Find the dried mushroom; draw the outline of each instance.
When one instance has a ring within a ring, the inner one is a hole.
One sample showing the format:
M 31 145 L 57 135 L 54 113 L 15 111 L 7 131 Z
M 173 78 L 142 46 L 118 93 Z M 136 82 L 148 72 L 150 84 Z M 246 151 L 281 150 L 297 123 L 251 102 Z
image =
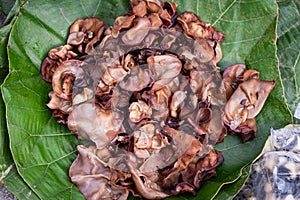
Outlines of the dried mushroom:
M 44 60 L 41 66 L 40 71 L 41 74 L 43 79 L 47 82 L 52 82 L 52 77 L 57 68 L 63 61 L 74 58 L 78 55 L 72 51 L 72 46 L 70 45 L 65 45 L 55 48 L 51 49 L 48 54 L 48 55 Z
M 224 35 L 216 30 L 216 29 L 202 21 L 197 15 L 191 12 L 185 12 L 181 14 L 180 14 L 177 19 L 180 24 L 181 24 L 184 31 L 186 35 L 196 38 L 201 38 L 208 39 L 219 42 L 223 41 Z
M 79 19 L 77 20 L 71 25 L 67 42 L 68 44 L 73 46 L 77 46 L 78 51 L 81 53 L 86 53 L 88 54 L 92 52 L 94 48 L 93 45 L 100 40 L 100 39 L 105 28 L 105 22 L 95 17 L 91 17 L 93 18 Z
M 115 184 L 113 185 L 110 184 L 113 173 L 108 166 L 107 158 L 111 156 L 109 151 L 107 149 L 99 150 L 94 147 L 90 147 L 88 148 L 80 144 L 77 148 L 79 155 L 72 165 L 71 165 L 69 174 L 72 181 L 77 185 L 79 189 L 87 199 L 103 199 L 126 200 L 129 193 L 129 191 L 125 186 Z
M 276 85 L 276 81 L 264 81 L 259 79 L 259 72 L 252 70 L 245 70 L 245 65 L 237 64 L 230 67 L 224 71 L 223 76 L 223 80 L 226 90 L 228 101 L 225 107 L 225 123 L 230 127 L 231 131 L 237 133 L 241 133 L 242 140 L 245 142 L 255 137 L 257 129 L 256 124 L 255 118 L 261 110 L 266 100 L 270 93 Z
M 255 137 L 257 130 L 255 117 L 260 111 L 276 82 L 260 80 L 258 71 L 245 69 L 243 63 L 228 67 L 222 74 L 217 64 L 223 58 L 220 44 L 225 36 L 214 28 L 204 22 L 195 14 L 190 12 L 176 13 L 177 4 L 158 0 L 130 0 L 131 11 L 122 16 L 117 17 L 112 27 L 106 27 L 103 21 L 95 17 L 77 20 L 72 24 L 66 45 L 50 50 L 41 67 L 41 74 L 44 80 L 52 83 L 52 90 L 49 94 L 51 100 L 47 105 L 60 122 L 67 124 L 70 131 L 77 135 L 79 139 L 91 141 L 89 148 L 79 144 L 77 148 L 79 155 L 73 163 L 69 172 L 71 179 L 87 199 L 126 199 L 131 192 L 133 196 L 150 199 L 160 199 L 186 192 L 196 194 L 203 182 L 217 175 L 216 169 L 224 161 L 222 153 L 212 148 L 214 144 L 222 142 L 228 131 L 231 134 L 241 134 L 243 142 Z M 73 52 L 74 48 L 78 55 Z
M 79 135 L 80 139 L 85 139 L 93 141 L 96 144 L 97 148 L 101 148 L 108 144 L 122 129 L 122 124 L 124 117 L 123 113 L 117 110 L 114 111 L 110 110 L 105 110 L 91 103 L 84 103 L 74 107 L 72 112 L 68 118 L 68 128 L 73 132 Z

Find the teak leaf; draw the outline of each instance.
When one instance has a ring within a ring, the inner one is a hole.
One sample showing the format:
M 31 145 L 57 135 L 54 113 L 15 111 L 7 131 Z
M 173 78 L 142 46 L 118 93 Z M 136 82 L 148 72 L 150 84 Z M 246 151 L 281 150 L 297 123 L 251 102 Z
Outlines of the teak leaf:
M 112 25 L 115 17 L 125 13 L 129 10 L 129 4 L 127 0 L 109 0 L 73 1 L 69 0 L 59 1 L 37 0 L 29 0 L 22 8 L 12 30 L 8 46 L 8 54 L 10 65 L 10 73 L 2 88 L 3 95 L 7 110 L 7 121 L 12 153 L 17 169 L 24 180 L 35 193 L 42 199 L 79 199 L 83 197 L 76 187 L 71 182 L 68 176 L 69 167 L 77 154 L 75 148 L 78 141 L 75 135 L 71 134 L 65 126 L 57 123 L 46 106 L 51 85 L 44 82 L 41 78 L 39 72 L 40 64 L 50 49 L 65 43 L 69 27 L 75 19 L 85 17 L 96 16 L 104 20 L 108 25 Z M 257 118 L 259 130 L 255 139 L 243 144 L 238 137 L 227 136 L 224 142 L 216 146 L 224 155 L 225 161 L 217 170 L 219 175 L 205 183 L 196 196 L 184 195 L 170 199 L 210 199 L 215 196 L 223 184 L 232 182 L 240 177 L 243 169 L 250 171 L 246 166 L 253 161 L 261 151 L 268 135 L 270 127 L 279 128 L 291 122 L 292 118 L 285 102 L 278 66 L 275 42 L 276 38 L 277 8 L 276 2 L 272 0 L 261 1 L 215 0 L 191 0 L 187 1 L 176 0 L 179 12 L 187 10 L 197 13 L 203 20 L 213 25 L 226 36 L 222 44 L 223 58 L 219 64 L 222 69 L 231 64 L 238 63 L 246 63 L 248 68 L 259 70 L 262 79 L 275 80 L 277 85 Z M 231 189 L 227 194 L 234 195 L 235 191 Z M 236 191 L 240 188 L 236 187 Z

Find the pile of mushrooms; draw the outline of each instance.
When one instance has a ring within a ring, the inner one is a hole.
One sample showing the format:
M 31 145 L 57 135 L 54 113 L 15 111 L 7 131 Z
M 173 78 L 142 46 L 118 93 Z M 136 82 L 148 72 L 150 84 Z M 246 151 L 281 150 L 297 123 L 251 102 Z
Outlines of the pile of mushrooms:
M 232 65 L 222 73 L 217 65 L 222 57 L 220 44 L 224 38 L 223 34 L 204 22 L 193 12 L 176 13 L 176 3 L 164 2 L 160 0 L 130 0 L 131 10 L 124 15 L 117 18 L 112 27 L 107 27 L 103 21 L 95 17 L 76 20 L 71 26 L 66 45 L 51 49 L 41 65 L 41 76 L 47 82 L 52 83 L 52 90 L 49 94 L 50 101 L 47 105 L 60 123 L 64 123 L 80 139 L 90 141 L 90 146 L 79 145 L 77 149 L 79 154 L 71 166 L 69 173 L 71 179 L 87 199 L 127 199 L 129 192 L 134 196 L 150 199 L 160 199 L 186 192 L 196 194 L 204 181 L 216 175 L 216 169 L 223 161 L 222 153 L 214 149 L 213 145 L 222 141 L 227 132 L 231 134 L 240 134 L 244 143 L 254 137 L 257 131 L 255 117 L 260 111 L 269 94 L 275 85 L 275 81 L 263 81 L 259 79 L 259 73 L 254 70 L 247 70 L 243 64 Z

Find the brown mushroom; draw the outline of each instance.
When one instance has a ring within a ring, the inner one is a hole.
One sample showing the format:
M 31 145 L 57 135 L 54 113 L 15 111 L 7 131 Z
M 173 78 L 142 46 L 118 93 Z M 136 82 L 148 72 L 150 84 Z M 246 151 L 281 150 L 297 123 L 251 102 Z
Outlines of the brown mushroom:
M 187 95 L 186 97 L 186 92 L 182 91 L 177 91 L 173 94 L 172 99 L 170 106 L 170 113 L 171 111 L 170 115 L 175 118 L 179 117 L 177 115 L 178 109 L 180 109 L 183 104 L 185 99 L 186 99 Z
M 144 18 L 139 18 L 135 19 L 133 27 L 126 31 L 124 35 L 122 35 L 122 42 L 127 45 L 132 46 L 139 44 L 142 42 L 148 33 L 151 26 L 151 22 L 150 21 L 147 17 L 142 17 Z
M 163 7 L 163 9 L 167 11 L 171 17 L 175 16 L 177 7 L 178 7 L 177 3 L 173 2 L 174 3 L 168 2 L 164 2 Z
M 133 57 L 133 55 L 129 54 L 127 54 L 124 59 L 123 67 L 125 71 L 129 71 L 133 68 L 137 66 Z
M 138 17 L 144 17 L 147 13 L 147 7 L 145 1 L 133 1 L 131 0 L 130 2 L 130 6 L 131 4 L 133 14 Z
M 149 187 L 149 186 L 146 181 L 145 183 L 142 179 L 143 176 L 144 181 L 147 177 L 144 176 L 135 168 L 133 163 L 129 162 L 128 161 L 128 166 L 129 166 L 133 181 L 134 181 L 136 189 L 144 198 L 149 199 L 161 199 L 166 198 L 170 196 L 171 195 L 167 193 L 162 189 L 158 187 Z
M 148 11 L 152 13 L 156 13 L 161 14 L 163 9 L 163 1 L 161 0 L 146 0 L 147 7 Z
M 244 143 L 256 137 L 257 128 L 256 121 L 255 119 L 247 119 L 246 121 L 242 123 L 236 128 L 235 132 L 239 133 L 242 139 L 242 143 L 243 141 Z
M 82 70 L 79 66 L 83 63 L 81 61 L 75 60 L 69 60 L 62 63 L 61 63 L 54 73 L 52 79 L 52 86 L 53 90 L 58 97 L 68 100 L 70 100 L 72 96 L 72 93 L 73 83 L 77 74 L 83 71 Z
M 259 113 L 263 106 L 268 96 L 272 90 L 275 86 L 275 81 L 264 81 L 256 79 L 250 79 L 240 84 L 234 92 L 226 104 L 225 108 L 225 112 L 226 118 L 231 129 L 234 130 L 242 123 L 244 123 L 248 119 L 253 119 Z
M 79 154 L 76 159 L 72 164 L 69 171 L 69 175 L 73 183 L 75 183 L 84 196 L 88 199 L 115 199 L 126 200 L 129 194 L 129 190 L 125 187 L 119 186 L 115 184 L 114 185 L 110 184 L 112 174 L 111 170 L 107 165 L 102 159 L 111 155 L 106 149 L 100 150 L 92 146 L 90 147 L 86 147 L 80 144 L 77 148 Z
M 136 123 L 140 122 L 142 119 L 146 118 L 150 118 L 152 114 L 152 110 L 144 101 L 140 101 L 140 99 L 138 102 L 134 102 L 130 105 L 129 110 L 130 114 L 129 115 L 129 119 L 132 121 L 130 122 Z
M 160 14 L 155 13 L 151 13 L 147 16 L 150 21 L 151 25 L 151 28 L 156 28 L 161 27 L 163 23 L 159 15 Z
M 164 23 L 163 23 L 162 27 L 165 28 L 170 28 L 172 25 L 172 20 L 171 22 L 172 18 L 171 20 L 172 17 L 168 11 L 168 10 L 163 9 L 161 14 L 160 15 L 160 16 Z
M 78 46 L 78 51 L 81 53 L 91 54 L 94 49 L 94 44 L 98 41 L 99 41 L 105 28 L 105 22 L 95 17 L 90 17 L 92 18 L 79 19 L 77 20 L 71 25 L 68 38 L 67 43 L 74 46 Z M 86 47 L 82 46 L 86 44 Z
M 149 56 L 147 59 L 152 76 L 153 77 L 155 81 L 152 87 L 152 91 L 156 91 L 160 89 L 171 82 L 178 74 L 179 76 L 182 67 L 182 63 L 181 62 L 176 56 L 170 55 L 159 55 L 155 56 Z
M 51 83 L 52 82 L 52 78 L 53 74 L 58 66 L 58 62 L 57 62 L 53 60 L 48 57 L 46 57 L 43 61 L 40 69 L 40 73 L 44 81 Z
M 50 50 L 47 57 L 43 60 L 40 70 L 42 77 L 46 82 L 52 82 L 52 78 L 53 74 L 57 68 L 61 63 L 62 62 L 69 59 L 74 58 L 78 55 L 71 51 L 72 50 L 72 46 L 68 45 L 63 45 L 65 46 L 60 46 L 52 49 Z
M 237 87 L 238 83 L 237 82 L 239 76 L 240 78 L 243 74 L 245 70 L 246 66 L 243 64 L 235 64 L 230 66 L 225 69 L 222 76 L 223 80 L 222 79 L 226 93 L 227 99 L 229 99 L 233 92 Z
M 128 75 L 128 77 L 120 82 L 119 85 L 124 90 L 133 92 L 135 91 L 139 91 L 146 87 L 150 82 L 150 74 L 148 70 L 139 68 L 133 68 Z
M 190 73 L 190 81 L 189 79 L 191 91 L 195 94 L 197 94 L 198 98 L 202 100 L 200 101 L 204 101 L 209 100 L 209 98 L 211 91 L 210 91 L 211 89 L 216 87 L 215 79 L 213 78 L 212 74 L 213 74 L 212 72 L 208 72 L 196 70 L 191 70 Z
M 110 86 L 114 84 L 115 83 L 119 82 L 123 80 L 127 74 L 126 70 L 125 70 L 121 67 L 111 68 L 113 67 L 107 67 L 107 68 L 102 77 L 102 81 L 107 85 Z
M 95 105 L 91 103 L 84 103 L 80 104 L 73 108 L 73 112 L 69 115 L 68 122 L 68 126 L 71 131 L 79 136 L 81 139 L 85 139 L 93 141 L 99 149 L 104 147 L 111 142 L 114 137 L 122 130 L 122 123 L 124 119 L 124 115 L 123 112 L 116 110 L 115 111 L 111 110 L 104 110 Z
M 214 59 L 213 57 L 213 61 L 212 59 L 214 65 L 218 65 L 217 64 L 222 58 L 222 50 L 220 44 L 220 43 L 215 41 L 213 45 L 214 50 L 215 54 Z
M 129 16 L 121 16 L 115 19 L 113 29 L 112 27 L 112 31 L 111 33 L 114 38 L 117 38 L 119 34 L 119 32 L 123 29 L 129 28 L 132 24 L 134 19 L 135 19 L 135 16 L 133 15 Z
M 57 121 L 58 123 L 67 124 L 69 114 L 64 113 L 58 109 L 52 111 L 52 116 L 57 118 Z
M 224 36 L 223 34 L 219 32 L 214 28 L 209 25 L 206 24 L 202 21 L 200 19 L 197 15 L 191 12 L 184 12 L 177 17 L 178 22 L 181 24 L 185 34 L 194 38 L 201 38 L 213 40 L 220 42 L 223 40 Z
M 202 63 L 207 63 L 212 60 L 215 56 L 215 52 L 214 51 L 213 46 L 211 46 L 210 42 L 204 39 L 196 39 L 194 42 L 194 46 L 193 53 L 194 57 L 198 58 Z
M 253 78 L 255 79 L 259 79 L 259 72 L 255 70 L 246 70 L 243 74 L 243 76 L 239 79 L 242 81 L 246 81 Z
M 165 50 L 166 50 L 170 49 L 172 45 L 173 45 L 176 40 L 176 36 L 171 34 L 167 34 L 162 40 L 160 44 L 160 47 Z
M 65 114 L 68 114 L 72 112 L 72 102 L 58 97 L 52 90 L 49 94 L 50 99 L 51 99 L 49 103 L 47 105 L 50 109 L 57 110 L 59 110 Z

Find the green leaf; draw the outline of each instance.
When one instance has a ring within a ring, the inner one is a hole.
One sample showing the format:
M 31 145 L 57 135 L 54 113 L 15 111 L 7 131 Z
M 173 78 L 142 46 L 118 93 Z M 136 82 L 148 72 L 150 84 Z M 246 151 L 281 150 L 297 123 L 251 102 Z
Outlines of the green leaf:
M 2 97 L 0 99 L 0 108 L 1 112 L 0 121 L 0 148 L 0 181 L 1 179 L 1 178 L 9 167 L 13 162 L 9 149 L 9 144 L 7 131 L 6 127 L 5 112 L 4 113 L 5 109 L 4 103 Z
M 8 175 L 3 179 L 2 183 L 7 187 L 9 191 L 15 195 L 18 199 L 27 200 L 38 200 L 39 198 L 33 192 L 24 182 L 20 177 L 15 166 L 13 166 Z
M 36 195 L 32 191 L 23 180 L 21 176 L 18 173 L 13 161 L 9 147 L 9 140 L 7 131 L 5 107 L 2 96 L 2 92 L 0 90 L 0 167 L 0 182 L 12 193 L 19 199 L 34 199 L 32 200 L 38 199 Z M 4 24 L 0 29 L 0 85 L 2 84 L 8 72 L 7 44 L 9 36 L 9 34 L 21 5 L 21 1 L 17 1 L 9 13 Z M 15 1 L 9 1 L 12 3 Z M 9 4 L 5 6 L 10 6 Z
M 6 17 L 15 3 L 15 0 L 2 0 L 0 3 L 0 13 L 4 14 Z
M 288 1 L 282 0 L 278 0 L 278 4 L 280 8 L 279 13 L 279 20 L 277 29 L 278 37 L 277 45 L 278 47 L 278 56 L 280 63 L 280 69 L 286 97 L 288 102 L 288 105 L 292 113 L 294 113 L 297 105 L 300 101 L 300 42 L 299 44 L 300 36 L 300 2 L 297 0 L 292 0 Z
M 51 112 L 46 106 L 51 85 L 44 82 L 39 75 L 39 69 L 41 62 L 51 48 L 65 43 L 69 26 L 76 18 L 83 17 L 96 16 L 105 20 L 107 24 L 112 25 L 114 18 L 128 11 L 128 1 L 122 0 L 116 0 L 100 1 L 96 0 L 86 1 L 74 1 L 68 0 L 60 1 L 36 0 L 29 1 L 21 8 L 20 14 L 13 27 L 9 41 L 9 49 L 8 53 L 10 64 L 10 74 L 2 88 L 7 110 L 7 119 L 12 153 L 19 173 L 32 190 L 42 199 L 49 199 L 53 197 L 60 199 L 78 199 L 83 198 L 79 191 L 69 180 L 68 171 L 70 165 L 76 156 L 75 146 L 78 142 L 75 136 L 69 132 L 65 126 L 56 123 L 56 119 L 51 116 Z M 222 44 L 223 58 L 220 64 L 222 69 L 231 64 L 239 62 L 247 64 L 248 68 L 260 70 L 262 79 L 276 80 L 277 85 L 257 119 L 259 130 L 257 136 L 253 141 L 243 144 L 238 137 L 227 136 L 224 142 L 215 147 L 222 151 L 226 161 L 218 168 L 218 176 L 204 184 L 196 196 L 184 195 L 170 199 L 209 199 L 216 195 L 223 184 L 232 182 L 240 177 L 245 166 L 252 162 L 261 151 L 268 135 L 270 127 L 278 128 L 292 122 L 292 118 L 285 102 L 282 86 L 279 74 L 275 43 L 276 36 L 275 31 L 277 19 L 277 4 L 274 0 L 258 1 L 245 1 L 229 0 L 219 1 L 215 0 L 197 1 L 191 0 L 187 1 L 177 0 L 180 12 L 187 10 L 195 12 L 200 15 L 202 19 L 211 24 L 224 33 L 226 37 Z M 239 188 L 235 187 L 223 192 L 234 195 Z
M 5 107 L 2 97 L 2 93 L 0 91 L 0 148 L 0 177 L 3 177 L 2 173 L 6 172 L 9 166 L 13 164 L 13 160 L 12 160 L 9 148 L 9 141 L 8 137 L 6 124 Z M 13 17 L 9 17 L 6 21 L 4 27 L 3 25 L 0 29 L 0 85 L 2 84 L 5 78 L 8 73 L 8 62 L 6 46 L 7 46 L 8 38 L 11 29 L 14 22 L 14 18 Z M 19 8 L 17 2 L 9 15 L 10 16 L 15 16 L 17 8 Z
M 234 182 L 229 184 L 225 184 L 222 188 L 214 198 L 214 200 L 229 200 L 234 198 L 232 197 L 236 197 L 235 196 L 243 186 L 247 180 L 250 174 L 250 170 L 252 165 L 250 163 L 249 165 L 248 165 L 242 170 L 242 174 L 239 178 L 239 179 Z

